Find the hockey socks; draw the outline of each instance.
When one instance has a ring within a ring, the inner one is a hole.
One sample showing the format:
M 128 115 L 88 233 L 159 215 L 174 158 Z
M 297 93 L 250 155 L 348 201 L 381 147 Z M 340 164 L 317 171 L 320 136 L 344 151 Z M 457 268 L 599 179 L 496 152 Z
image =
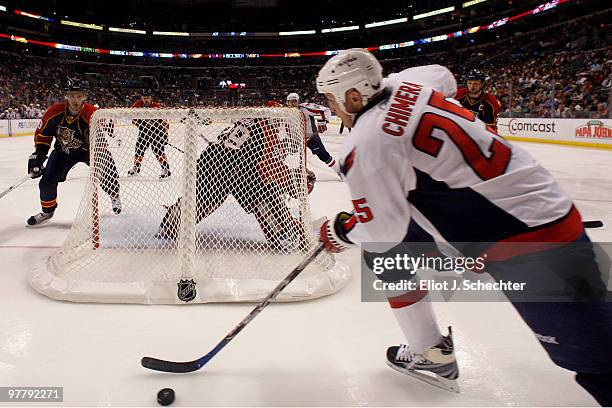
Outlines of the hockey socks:
M 326 161 L 326 165 L 337 173 L 340 173 L 340 166 L 338 162 L 332 157 L 327 163 Z
M 412 351 L 417 354 L 421 354 L 427 349 L 439 343 L 443 337 L 438 326 L 431 302 L 429 300 L 426 291 L 419 291 L 415 292 L 408 292 L 402 295 L 387 299 L 390 305 L 401 329 Z

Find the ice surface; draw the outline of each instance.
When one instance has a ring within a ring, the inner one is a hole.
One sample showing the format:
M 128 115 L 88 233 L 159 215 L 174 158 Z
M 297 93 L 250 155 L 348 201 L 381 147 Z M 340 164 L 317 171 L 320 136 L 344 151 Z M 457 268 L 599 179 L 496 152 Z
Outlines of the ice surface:
M 70 228 L 85 182 L 88 167 L 79 164 L 59 188 L 59 208 L 54 219 L 39 228 L 25 228 L 25 219 L 39 211 L 37 182 L 32 180 L 0 200 L 0 386 L 64 386 L 65 406 L 154 406 L 157 390 L 169 386 L 178 393 L 173 406 L 216 405 L 260 406 L 298 405 L 315 406 L 392 406 L 405 405 L 450 406 L 595 405 L 595 401 L 573 381 L 572 373 L 555 366 L 508 303 L 435 303 L 440 326 L 453 325 L 461 373 L 461 395 L 444 392 L 406 378 L 385 366 L 385 347 L 402 341 L 402 335 L 386 303 L 361 303 L 359 273 L 337 294 L 308 302 L 271 305 L 202 371 L 183 376 L 150 372 L 139 366 L 140 357 L 147 355 L 170 359 L 193 359 L 209 351 L 253 306 L 249 304 L 208 304 L 192 306 L 163 306 L 76 304 L 51 300 L 34 292 L 27 284 L 27 273 L 60 247 Z M 612 158 L 609 151 L 536 144 L 521 144 L 546 166 L 574 198 L 585 219 L 604 221 L 604 228 L 588 232 L 596 240 L 612 240 Z M 313 219 L 348 208 L 348 190 L 326 166 L 310 156 L 309 161 L 319 180 L 311 197 Z M 0 189 L 23 176 L 28 155 L 33 151 L 31 138 L 0 139 Z M 347 135 L 337 135 L 337 127 L 332 126 L 322 139 L 334 155 Z M 358 272 L 357 250 L 351 250 L 339 256 Z

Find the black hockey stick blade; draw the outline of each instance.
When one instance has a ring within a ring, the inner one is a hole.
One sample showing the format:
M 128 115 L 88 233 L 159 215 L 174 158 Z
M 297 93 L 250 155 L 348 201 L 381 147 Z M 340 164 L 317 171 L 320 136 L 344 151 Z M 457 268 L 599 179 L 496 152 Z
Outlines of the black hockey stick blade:
M 184 373 L 196 371 L 201 367 L 198 360 L 191 361 L 187 362 L 175 362 L 163 360 L 158 359 L 150 357 L 143 357 L 141 361 L 141 365 L 146 368 L 153 370 L 165 372 Z
M 584 228 L 598 228 L 603 227 L 603 222 L 598 220 L 594 220 L 596 221 L 584 221 L 583 224 Z
M 319 243 L 313 251 L 303 259 L 301 263 L 290 272 L 262 301 L 258 303 L 250 313 L 240 322 L 207 354 L 196 360 L 185 362 L 177 362 L 162 360 L 150 357 L 143 357 L 141 361 L 141 365 L 146 368 L 158 371 L 180 373 L 192 372 L 198 370 L 204 366 L 256 317 L 271 301 L 277 297 L 279 293 L 301 273 L 324 249 L 323 243 Z

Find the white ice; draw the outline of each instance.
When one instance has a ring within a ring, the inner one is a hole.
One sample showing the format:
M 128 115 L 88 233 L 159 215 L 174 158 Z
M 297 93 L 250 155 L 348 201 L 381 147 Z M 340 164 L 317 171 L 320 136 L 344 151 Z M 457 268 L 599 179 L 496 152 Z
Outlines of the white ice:
M 51 300 L 31 290 L 26 279 L 28 272 L 61 246 L 78 207 L 88 168 L 79 164 L 59 187 L 59 208 L 51 222 L 38 228 L 25 228 L 25 220 L 39 210 L 37 181 L 29 181 L 0 201 L 0 386 L 64 386 L 65 406 L 153 406 L 159 389 L 171 386 L 177 393 L 176 406 L 282 406 L 289 405 L 312 406 L 488 406 L 492 405 L 591 406 L 596 402 L 573 381 L 573 373 L 554 366 L 528 328 L 508 303 L 435 303 L 440 326 L 453 325 L 461 376 L 461 394 L 453 394 L 421 384 L 394 372 L 385 365 L 385 349 L 404 339 L 386 303 L 361 303 L 357 249 L 340 255 L 353 269 L 353 278 L 343 290 L 328 297 L 302 303 L 272 304 L 201 371 L 189 374 L 167 374 L 148 371 L 138 364 L 144 355 L 188 361 L 206 353 L 252 308 L 252 304 L 215 304 L 175 306 L 76 304 Z M 553 174 L 574 199 L 585 220 L 603 220 L 604 228 L 588 232 L 596 240 L 612 240 L 612 160 L 610 151 L 523 143 Z M 315 218 L 349 208 L 347 186 L 312 156 L 309 160 L 319 179 L 310 200 Z M 0 139 L 0 190 L 25 175 L 27 158 L 34 148 L 31 138 Z M 339 136 L 335 126 L 323 137 L 327 148 L 335 155 L 347 134 Z

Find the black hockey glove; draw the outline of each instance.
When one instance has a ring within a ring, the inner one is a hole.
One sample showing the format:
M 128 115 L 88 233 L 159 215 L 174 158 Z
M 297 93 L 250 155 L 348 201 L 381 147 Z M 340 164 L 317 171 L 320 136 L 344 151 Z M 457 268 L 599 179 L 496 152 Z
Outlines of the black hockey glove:
M 46 153 L 43 149 L 37 149 L 33 154 L 29 156 L 28 165 L 28 172 L 33 179 L 37 178 L 41 176 L 43 172 L 43 166 L 44 162 L 47 158 Z

